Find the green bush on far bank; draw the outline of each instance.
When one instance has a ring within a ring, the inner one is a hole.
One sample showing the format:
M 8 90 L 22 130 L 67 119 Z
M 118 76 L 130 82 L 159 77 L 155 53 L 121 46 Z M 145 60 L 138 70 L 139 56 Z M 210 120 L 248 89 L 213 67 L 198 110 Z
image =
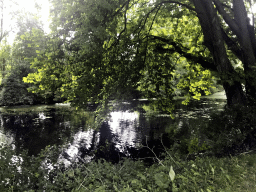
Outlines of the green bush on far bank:
M 5 77 L 2 81 L 0 95 L 0 105 L 8 106 L 25 104 L 31 104 L 35 103 L 36 99 L 36 95 L 32 94 L 33 93 L 28 93 L 27 88 L 31 85 L 27 84 L 26 84 L 22 81 L 22 77 L 27 75 L 28 73 L 32 72 L 28 64 L 24 63 L 21 63 L 21 64 L 14 67 Z

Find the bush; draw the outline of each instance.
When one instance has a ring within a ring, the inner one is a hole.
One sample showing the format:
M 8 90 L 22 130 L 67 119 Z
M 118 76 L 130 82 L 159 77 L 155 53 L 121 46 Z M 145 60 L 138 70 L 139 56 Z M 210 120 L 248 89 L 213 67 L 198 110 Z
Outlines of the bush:
M 256 145 L 256 121 L 255 116 L 256 112 L 254 107 L 246 106 L 236 106 L 231 108 L 227 108 L 219 114 L 213 115 L 208 125 L 203 132 L 208 137 L 208 143 L 211 143 L 212 149 L 216 154 L 221 155 L 234 154 L 240 152 L 246 151 L 246 150 L 250 149 Z
M 38 157 L 28 157 L 25 152 L 17 156 L 11 148 L 5 147 L 0 150 L 2 155 L 0 158 L 0 176 L 1 180 L 0 187 L 1 191 L 72 191 L 91 191 L 110 192 L 114 191 L 127 192 L 156 191 L 160 192 L 169 191 L 255 191 L 256 166 L 255 159 L 255 154 L 242 154 L 236 157 L 226 157 L 222 158 L 210 157 L 198 157 L 193 160 L 183 160 L 176 154 L 170 151 L 165 158 L 149 167 L 145 166 L 143 162 L 139 160 L 135 161 L 128 159 L 124 159 L 117 164 L 113 164 L 104 160 L 94 161 L 87 163 L 78 163 L 66 168 L 64 165 L 58 164 L 56 160 L 57 154 L 59 152 L 57 148 L 49 147 L 42 151 Z M 12 161 L 16 156 L 16 162 Z M 55 166 L 49 167 L 50 164 Z

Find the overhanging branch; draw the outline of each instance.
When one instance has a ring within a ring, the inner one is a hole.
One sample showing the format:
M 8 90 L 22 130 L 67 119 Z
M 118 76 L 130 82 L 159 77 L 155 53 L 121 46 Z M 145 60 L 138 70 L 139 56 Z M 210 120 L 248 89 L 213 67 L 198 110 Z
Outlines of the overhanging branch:
M 238 59 L 242 61 L 243 56 L 242 53 L 242 52 L 235 41 L 232 40 L 226 33 L 222 27 L 221 31 L 222 29 L 222 35 L 225 42 L 230 50 L 235 54 Z
M 187 59 L 196 63 L 200 64 L 203 68 L 208 69 L 212 71 L 217 71 L 217 69 L 213 62 L 206 60 L 208 59 L 204 57 L 199 55 L 194 55 L 190 53 L 188 53 L 188 50 L 181 45 L 170 40 L 162 37 L 151 35 L 150 34 L 150 39 L 155 40 L 159 40 L 169 45 L 171 45 L 174 47 L 170 49 L 161 48 L 163 47 L 158 47 L 158 51 L 167 53 L 168 51 L 169 53 L 176 52 L 178 53 Z
M 181 6 L 186 7 L 186 8 L 195 12 L 196 11 L 195 8 L 192 7 L 186 4 L 176 1 L 163 1 L 158 4 L 170 3 L 177 4 Z

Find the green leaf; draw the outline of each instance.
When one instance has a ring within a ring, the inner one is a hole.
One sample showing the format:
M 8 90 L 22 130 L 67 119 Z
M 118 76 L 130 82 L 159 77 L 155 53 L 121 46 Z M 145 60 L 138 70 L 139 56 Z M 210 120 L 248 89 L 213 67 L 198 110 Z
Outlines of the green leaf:
M 175 178 L 175 173 L 172 166 L 170 167 L 169 176 L 172 182 Z
M 188 53 L 192 53 L 196 47 L 191 47 L 191 48 L 188 52 Z

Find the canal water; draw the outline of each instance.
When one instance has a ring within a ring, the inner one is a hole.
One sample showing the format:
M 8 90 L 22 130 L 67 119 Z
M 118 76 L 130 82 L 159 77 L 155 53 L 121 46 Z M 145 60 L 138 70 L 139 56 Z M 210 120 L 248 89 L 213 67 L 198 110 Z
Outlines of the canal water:
M 18 155 L 23 150 L 27 150 L 29 155 L 38 155 L 45 147 L 54 145 L 62 149 L 58 157 L 59 161 L 69 165 L 77 161 L 88 162 L 94 159 L 104 158 L 109 161 L 118 162 L 122 157 L 143 158 L 155 156 L 149 148 L 153 149 L 155 153 L 159 155 L 164 149 L 163 145 L 167 147 L 173 144 L 169 138 L 173 128 L 186 130 L 180 133 L 185 135 L 195 133 L 197 129 L 205 125 L 209 119 L 211 113 L 215 113 L 222 110 L 226 102 L 225 98 L 216 95 L 216 97 L 203 98 L 199 101 L 193 101 L 187 106 L 180 104 L 182 100 L 177 99 L 177 106 L 174 112 L 174 119 L 168 114 L 149 110 L 148 102 L 141 101 L 137 102 L 136 106 L 131 103 L 123 103 L 123 110 L 114 108 L 109 114 L 109 118 L 100 125 L 98 129 L 93 128 L 95 118 L 92 112 L 88 111 L 78 111 L 67 104 L 43 105 L 34 106 L 4 107 L 0 108 L 0 142 L 12 145 Z

